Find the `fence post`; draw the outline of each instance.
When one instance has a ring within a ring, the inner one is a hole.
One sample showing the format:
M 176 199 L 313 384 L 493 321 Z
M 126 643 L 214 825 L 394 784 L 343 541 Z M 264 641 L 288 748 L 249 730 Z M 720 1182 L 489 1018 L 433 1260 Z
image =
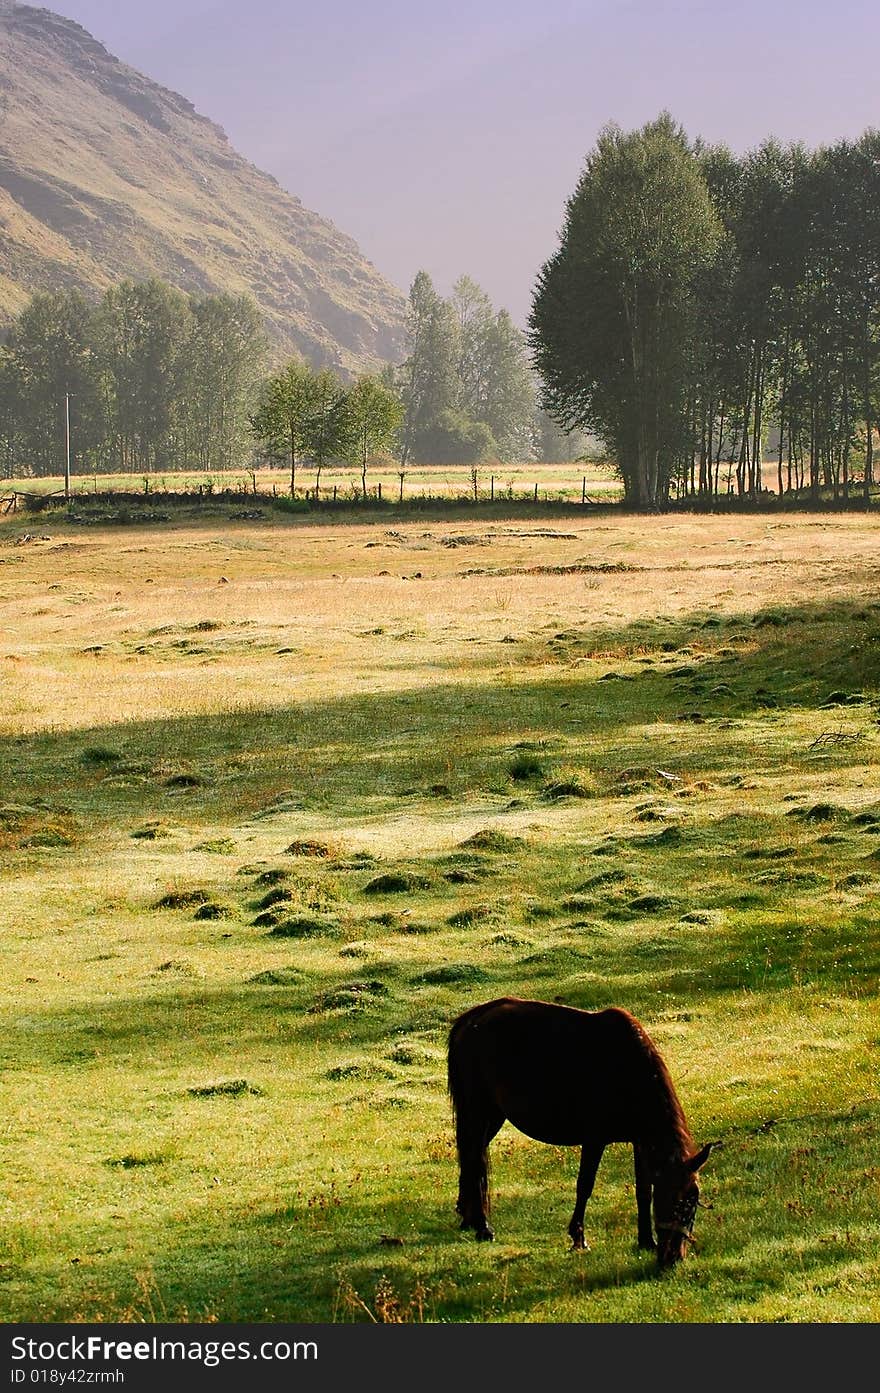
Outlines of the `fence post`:
M 537 502 L 538 500 L 538 485 L 536 481 L 534 488 L 534 501 Z
M 494 485 L 495 481 L 494 476 L 491 476 L 490 485 L 490 500 L 494 502 Z
M 582 484 L 582 503 L 586 503 L 586 477 L 584 476 Z
M 377 493 L 378 501 L 381 502 L 382 498 L 382 486 L 380 481 L 377 487 Z

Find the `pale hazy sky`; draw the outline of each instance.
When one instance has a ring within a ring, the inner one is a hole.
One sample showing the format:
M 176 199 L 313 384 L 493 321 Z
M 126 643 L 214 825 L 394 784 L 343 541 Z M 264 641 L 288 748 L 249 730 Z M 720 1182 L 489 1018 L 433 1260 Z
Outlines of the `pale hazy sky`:
M 818 146 L 880 125 L 880 1 L 871 0 L 461 0 L 166 0 L 43 0 L 90 30 L 119 57 L 187 97 L 223 127 L 238 150 L 353 237 L 378 268 L 405 292 L 419 268 L 426 268 L 443 294 L 463 271 L 524 323 L 537 271 L 555 248 L 566 201 L 601 127 L 611 120 L 628 130 L 667 110 L 692 134 L 746 151 L 770 135 Z

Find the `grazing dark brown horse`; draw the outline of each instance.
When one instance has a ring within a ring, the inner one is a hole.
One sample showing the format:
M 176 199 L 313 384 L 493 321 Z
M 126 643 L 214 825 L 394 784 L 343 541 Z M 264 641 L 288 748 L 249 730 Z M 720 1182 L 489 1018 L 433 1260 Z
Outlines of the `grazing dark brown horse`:
M 502 998 L 475 1006 L 458 1017 L 449 1031 L 448 1080 L 455 1118 L 460 1175 L 457 1208 L 464 1229 L 473 1229 L 479 1241 L 495 1237 L 489 1225 L 488 1146 L 506 1119 L 529 1137 L 557 1146 L 578 1145 L 581 1149 L 575 1208 L 568 1229 L 575 1249 L 585 1248 L 583 1218 L 603 1152 L 610 1142 L 631 1142 L 634 1151 L 639 1247 L 656 1251 L 660 1267 L 671 1266 L 686 1254 L 699 1198 L 698 1174 L 714 1143 L 696 1148 L 663 1058 L 639 1022 L 625 1010 L 613 1008 L 592 1012 L 539 1001 Z M 652 1228 L 652 1200 L 657 1239 Z

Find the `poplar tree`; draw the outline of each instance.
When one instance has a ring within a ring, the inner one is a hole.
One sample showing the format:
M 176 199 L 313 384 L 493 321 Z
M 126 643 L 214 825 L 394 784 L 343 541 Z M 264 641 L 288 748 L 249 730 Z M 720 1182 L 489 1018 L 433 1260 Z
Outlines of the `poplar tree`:
M 458 411 L 460 397 L 460 380 L 458 374 L 460 355 L 460 330 L 453 307 L 437 293 L 429 275 L 421 270 L 416 276 L 410 291 L 407 318 L 410 352 L 400 372 L 399 381 L 403 412 L 400 442 L 402 463 L 415 459 L 430 462 L 432 457 L 432 432 L 438 419 L 446 413 Z
M 274 458 L 286 457 L 289 461 L 291 497 L 296 497 L 297 468 L 313 437 L 313 423 L 317 396 L 314 370 L 303 358 L 294 358 L 279 372 L 267 379 L 263 386 L 258 406 L 251 418 L 251 427 L 253 434 L 265 453 Z
M 405 409 L 401 443 L 403 461 L 413 458 L 425 463 L 476 463 L 491 455 L 526 459 L 533 450 L 532 429 L 536 398 L 535 379 L 528 359 L 526 338 L 504 309 L 496 312 L 488 295 L 468 275 L 459 277 L 448 300 L 439 296 L 426 272 L 419 272 L 410 291 L 410 354 L 397 375 Z
M 361 468 L 362 498 L 367 499 L 367 470 L 371 458 L 384 451 L 390 451 L 403 418 L 404 408 L 397 394 L 377 376 L 366 374 L 359 377 L 346 394 L 343 407 L 342 454 L 350 462 Z
M 346 392 L 341 382 L 329 368 L 317 370 L 313 377 L 311 412 L 306 432 L 305 450 L 315 465 L 315 497 L 319 497 L 321 476 L 324 467 L 330 459 L 343 453 L 345 441 L 346 423 Z
M 240 462 L 250 441 L 249 414 L 254 408 L 267 344 L 258 307 L 248 296 L 218 295 L 190 298 L 191 318 L 185 357 L 183 386 L 185 435 L 180 444 L 181 463 L 203 469 L 231 470 Z
M 64 427 L 66 399 L 68 395 L 76 458 L 92 463 L 102 439 L 101 415 L 97 365 L 92 343 L 92 310 L 82 295 L 75 291 L 36 294 L 16 320 L 8 339 L 4 377 L 11 397 L 9 423 L 12 427 L 11 411 L 15 411 L 15 428 L 10 434 L 27 472 L 40 475 L 60 474 L 64 468 Z
M 146 471 L 173 467 L 180 454 L 180 433 L 183 427 L 183 399 L 187 365 L 187 350 L 192 324 L 192 311 L 187 296 L 159 280 L 137 283 L 125 280 L 107 292 L 100 306 L 95 329 L 99 360 L 107 382 L 106 391 L 119 468 Z
M 590 430 L 606 441 L 618 463 L 628 503 L 641 510 L 665 507 L 675 465 L 693 444 L 693 425 L 687 410 L 691 348 L 698 315 L 696 284 L 700 272 L 712 261 L 721 240 L 721 228 L 698 164 L 682 130 L 666 114 L 638 131 L 626 134 L 614 127 L 604 129 L 568 204 L 560 247 L 540 272 L 530 318 L 530 343 L 544 384 L 543 404 L 564 427 Z

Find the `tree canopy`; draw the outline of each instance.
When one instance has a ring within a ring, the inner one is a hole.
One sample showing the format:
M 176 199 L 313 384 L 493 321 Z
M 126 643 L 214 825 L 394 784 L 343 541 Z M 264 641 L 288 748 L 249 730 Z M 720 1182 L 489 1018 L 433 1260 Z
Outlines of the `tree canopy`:
M 363 374 L 347 387 L 329 368 L 316 369 L 299 357 L 264 382 L 259 405 L 251 419 L 252 432 L 264 453 L 274 458 L 287 458 L 290 464 L 291 494 L 296 495 L 298 466 L 308 459 L 316 466 L 315 495 L 319 494 L 322 468 L 330 459 L 339 459 L 356 465 L 361 472 L 363 498 L 367 496 L 367 471 L 370 460 L 377 454 L 393 449 L 403 414 L 402 404 L 393 388 L 376 376 Z
M 419 271 L 410 290 L 408 320 L 410 354 L 394 376 L 405 408 L 401 432 L 401 456 L 404 463 L 473 464 L 487 458 L 528 458 L 532 455 L 537 386 L 527 355 L 527 341 L 505 310 L 496 311 L 486 293 L 468 276 L 459 277 L 448 300 L 439 295 L 426 271 Z
M 403 406 L 395 392 L 377 377 L 366 374 L 359 377 L 345 395 L 342 408 L 342 452 L 344 458 L 360 467 L 363 499 L 367 498 L 367 470 L 370 459 L 377 455 L 392 450 L 403 415 Z
M 76 292 L 37 293 L 18 317 L 0 351 L 0 454 L 7 474 L 54 475 L 62 466 L 62 424 L 68 395 L 76 466 L 89 472 L 154 471 L 161 469 L 228 469 L 242 462 L 250 448 L 249 420 L 267 346 L 256 304 L 243 295 L 187 296 L 160 281 L 120 281 L 95 305 Z
M 614 127 L 604 129 L 568 204 L 561 246 L 540 272 L 530 320 L 530 341 L 544 384 L 544 402 L 563 425 L 593 431 L 606 441 L 618 462 L 628 500 L 636 507 L 655 508 L 665 501 L 674 467 L 686 443 L 686 403 L 690 347 L 698 317 L 697 283 L 701 271 L 713 262 L 723 230 L 696 158 L 681 130 L 665 115 L 639 131 L 626 134 Z
M 555 421 L 568 428 L 578 425 L 603 437 L 621 473 L 629 503 L 638 507 L 663 507 L 671 495 L 710 500 L 724 493 L 755 501 L 763 491 L 769 462 L 778 494 L 848 498 L 856 487 L 867 497 L 874 482 L 876 435 L 880 404 L 880 131 L 813 151 L 769 140 L 740 158 L 724 147 L 688 141 L 668 116 L 626 136 L 613 127 L 603 132 L 570 201 L 559 249 L 540 271 L 528 334 L 534 361 L 543 379 L 542 403 Z

